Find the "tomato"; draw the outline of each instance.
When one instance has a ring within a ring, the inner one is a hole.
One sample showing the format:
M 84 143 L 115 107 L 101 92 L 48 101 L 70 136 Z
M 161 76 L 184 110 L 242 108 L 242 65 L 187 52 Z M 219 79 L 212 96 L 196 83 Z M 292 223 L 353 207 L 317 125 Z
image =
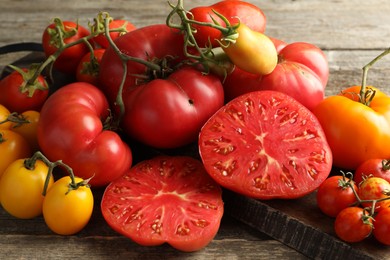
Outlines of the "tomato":
M 236 67 L 232 73 L 228 74 L 224 82 L 225 98 L 227 102 L 238 96 L 252 91 L 261 90 L 274 90 L 282 92 L 291 96 L 311 110 L 320 102 L 324 99 L 324 95 L 329 73 L 327 58 L 321 49 L 309 43 L 302 42 L 298 42 L 287 44 L 277 39 L 271 39 L 279 51 L 278 56 L 278 63 L 273 71 L 269 75 L 260 76 L 246 72 Z
M 38 123 L 40 116 L 40 112 L 32 110 L 28 110 L 30 111 L 26 111 L 21 114 L 22 118 L 27 122 L 19 124 L 15 122 L 12 122 L 11 129 L 13 131 L 19 134 L 24 137 L 29 144 L 33 152 L 38 151 L 39 149 L 38 139 L 37 134 Z
M 0 153 L 1 157 L 0 164 L 0 177 L 8 166 L 14 161 L 18 159 L 30 157 L 32 153 L 31 149 L 27 141 L 19 134 L 10 130 L 0 130 Z
M 319 122 L 309 110 L 288 95 L 274 91 L 258 91 L 245 94 L 231 101 L 212 116 L 202 128 L 199 138 L 199 152 L 208 173 L 222 186 L 247 196 L 260 199 L 285 198 L 298 198 L 315 190 L 328 176 L 332 167 L 332 155 Z
M 49 172 L 49 168 L 44 162 L 37 160 L 31 169 L 26 167 L 25 162 L 26 159 L 17 159 L 9 165 L 7 169 L 4 172 L 0 179 L 0 199 L 2 207 L 11 215 L 18 218 L 29 219 L 36 217 L 42 214 L 42 208 L 44 196 L 42 195 L 46 179 Z M 55 182 L 51 175 L 48 181 L 48 189 Z
M 373 200 L 387 198 L 390 197 L 384 193 L 390 191 L 390 183 L 383 179 L 378 177 L 370 177 L 361 182 L 359 186 L 358 194 L 361 200 Z M 376 202 L 375 207 L 375 211 L 379 211 L 383 209 L 384 208 L 390 207 L 390 199 L 386 200 L 385 200 L 378 202 Z M 362 203 L 363 206 L 368 207 L 372 207 L 372 203 L 370 202 L 366 202 L 368 203 Z
M 386 181 L 390 182 L 390 161 L 386 159 L 380 159 L 374 158 L 366 161 L 365 161 L 356 168 L 354 175 L 354 181 L 358 184 L 362 182 L 364 178 L 371 176 L 375 177 L 379 177 L 386 180 Z
M 1 104 L 11 111 L 21 113 L 27 110 L 35 110 L 39 111 L 47 98 L 49 91 L 48 85 L 45 79 L 42 75 L 39 75 L 36 80 L 31 83 L 28 81 L 33 78 L 35 71 L 34 69 L 21 69 L 15 68 L 17 69 L 0 81 L 0 104 Z
M 56 181 L 48 190 L 43 201 L 43 215 L 45 222 L 52 231 L 61 235 L 71 235 L 77 233 L 83 229 L 88 223 L 92 214 L 94 204 L 94 200 L 92 192 L 89 186 L 85 185 L 79 186 L 75 188 L 70 186 L 71 182 L 71 178 L 69 176 L 65 176 Z M 83 181 L 83 179 L 76 177 L 74 182 L 78 183 Z
M 220 1 L 209 6 L 198 6 L 193 8 L 189 11 L 189 15 L 193 16 L 192 19 L 198 21 L 208 23 L 214 23 L 213 20 L 225 27 L 225 23 L 212 11 L 215 11 L 224 16 L 231 24 L 235 24 L 239 21 L 242 23 L 247 25 L 251 30 L 264 33 L 266 25 L 266 18 L 263 11 L 255 5 L 244 1 L 227 0 L 223 1 Z M 218 30 L 207 26 L 203 26 L 192 23 L 192 27 L 197 31 L 194 35 L 199 46 L 204 47 L 211 45 L 215 47 L 220 45 L 217 40 L 221 39 L 221 32 Z
M 76 176 L 86 179 L 93 177 L 90 183 L 93 186 L 103 186 L 125 173 L 132 163 L 132 154 L 128 145 L 123 142 L 118 134 L 112 131 L 105 129 L 103 123 L 109 114 L 109 108 L 108 103 L 103 93 L 96 87 L 88 83 L 76 82 L 62 87 L 50 96 L 41 111 L 40 119 L 38 123 L 38 140 L 40 148 L 50 161 L 54 161 L 61 160 L 72 168 Z
M 334 223 L 334 228 L 337 236 L 344 241 L 352 243 L 359 242 L 363 240 L 371 234 L 373 227 L 372 218 L 368 214 L 368 212 L 363 209 L 359 207 L 347 207 L 340 212 L 337 216 Z
M 376 239 L 383 244 L 388 245 L 390 245 L 390 208 L 388 208 L 381 210 L 375 217 L 373 233 L 373 234 Z
M 93 56 L 91 56 L 91 53 L 87 53 L 80 61 L 77 68 L 76 73 L 76 77 L 77 81 L 82 82 L 87 82 L 93 85 L 97 86 L 98 84 L 98 77 L 100 65 L 101 60 L 105 51 L 105 49 L 95 49 L 93 52 Z
M 116 32 L 114 31 L 110 32 L 110 36 L 113 41 L 117 38 L 125 34 L 126 33 L 136 29 L 135 25 L 134 25 L 128 21 L 120 19 L 113 19 L 109 24 L 109 30 L 119 29 L 121 28 L 125 30 L 126 31 L 120 32 Z M 92 39 L 99 47 L 106 49 L 109 45 L 109 43 L 105 35 L 106 34 L 100 34 Z
M 120 178 L 108 185 L 102 197 L 101 206 L 103 217 L 114 230 L 143 246 L 153 246 L 167 243 L 178 250 L 187 251 L 193 251 L 200 250 L 212 241 L 219 228 L 224 209 L 220 186 L 209 177 L 200 161 L 190 157 L 182 156 L 171 157 L 167 156 L 159 156 L 149 160 L 141 161 Z
M 278 62 L 278 55 L 274 43 L 270 38 L 263 34 L 252 30 L 244 24 L 240 23 L 239 27 L 236 29 L 238 36 L 234 43 L 226 44 L 222 38 L 222 48 L 232 62 L 238 67 L 247 72 L 260 75 L 266 75 L 271 73 L 275 68 Z M 227 44 L 226 47 L 223 45 Z
M 346 177 L 336 175 L 328 178 L 320 185 L 317 191 L 316 198 L 317 204 L 321 211 L 325 214 L 331 217 L 336 217 L 339 212 L 345 208 L 357 203 L 357 199 L 354 193 L 352 188 L 347 184 L 349 182 L 357 192 L 358 188 L 357 185 L 350 179 Z
M 196 140 L 201 127 L 204 123 L 216 110 L 222 106 L 224 101 L 222 84 L 218 78 L 212 74 L 206 75 L 194 68 L 187 67 L 173 68 L 171 73 L 166 69 L 162 71 L 149 71 L 143 64 L 133 61 L 128 61 L 126 80 L 123 93 L 123 100 L 125 112 L 121 125 L 126 134 L 150 146 L 161 148 L 173 148 L 185 145 Z M 165 59 L 170 68 L 184 59 L 183 48 L 183 39 L 181 34 L 165 25 L 151 25 L 128 33 L 115 40 L 118 48 L 130 56 L 139 58 L 145 61 L 156 61 Z M 100 81 L 102 89 L 107 95 L 112 105 L 116 105 L 116 98 L 122 79 L 124 70 L 121 60 L 112 48 L 108 48 L 102 59 L 100 71 Z M 135 76 L 144 75 L 145 82 Z M 154 63 L 158 68 L 163 64 Z
M 358 98 L 361 86 L 354 86 L 344 90 L 338 95 L 330 96 L 321 101 L 313 111 L 320 122 L 324 130 L 333 153 L 334 165 L 340 168 L 355 170 L 359 165 L 368 160 L 374 158 L 390 158 L 390 151 L 388 148 L 390 145 L 390 98 L 386 94 L 371 86 L 367 86 L 367 91 L 376 91 L 369 105 L 359 102 Z
M 11 113 L 10 112 L 6 107 L 0 104 L 0 129 L 10 130 L 9 129 L 11 128 L 12 124 L 13 123 L 9 121 L 8 118 Z
M 42 43 L 44 52 L 47 57 L 56 53 L 59 49 L 63 48 L 61 38 L 63 38 L 63 44 L 69 44 L 89 35 L 90 33 L 88 29 L 79 24 L 72 21 L 62 21 L 56 20 L 44 29 L 42 37 Z M 76 71 L 77 65 L 85 54 L 89 53 L 89 47 L 84 43 L 82 42 L 73 46 L 63 49 L 54 63 L 54 67 L 58 70 L 64 73 L 69 74 L 74 74 Z

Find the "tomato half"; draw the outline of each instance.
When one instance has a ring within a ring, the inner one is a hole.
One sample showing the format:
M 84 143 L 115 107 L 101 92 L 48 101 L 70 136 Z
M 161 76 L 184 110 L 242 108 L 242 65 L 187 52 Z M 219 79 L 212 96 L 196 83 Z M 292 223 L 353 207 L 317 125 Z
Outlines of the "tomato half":
M 201 162 L 191 157 L 180 156 L 174 157 L 160 156 L 137 163 L 127 174 L 114 181 L 106 188 L 101 201 L 101 208 L 103 216 L 107 222 L 113 229 L 141 245 L 148 246 L 153 246 L 167 243 L 178 250 L 187 251 L 194 251 L 199 250 L 211 242 L 218 230 L 223 212 L 223 205 L 220 186 L 212 180 L 205 170 Z
M 266 18 L 264 13 L 258 6 L 244 1 L 227 0 L 217 2 L 209 6 L 199 6 L 192 8 L 189 12 L 193 19 L 200 22 L 213 23 L 213 20 L 225 27 L 225 23 L 213 12 L 215 11 L 222 15 L 232 24 L 237 24 L 239 20 L 242 23 L 247 25 L 251 30 L 264 33 L 266 25 Z M 194 24 L 192 25 L 196 30 L 195 37 L 197 42 L 200 47 L 205 47 L 210 45 L 210 43 L 215 47 L 220 45 L 217 41 L 221 39 L 221 32 L 211 27 Z
M 316 189 L 328 176 L 332 167 L 332 155 L 321 126 L 313 114 L 301 104 L 289 96 L 280 92 L 272 91 L 256 91 L 241 96 L 231 101 L 213 115 L 203 127 L 199 137 L 199 151 L 203 162 L 207 171 L 218 183 L 227 188 L 250 197 L 261 199 L 284 198 L 297 198 L 309 193 Z
M 109 114 L 109 105 L 103 93 L 96 87 L 88 83 L 77 82 L 62 87 L 50 96 L 41 111 L 40 119 L 38 123 L 38 140 L 40 148 L 50 161 L 54 161 L 61 160 L 72 168 L 76 176 L 86 179 L 93 177 L 90 181 L 91 186 L 105 186 L 111 181 L 117 178 L 126 172 L 131 165 L 132 161 L 132 154 L 128 145 L 122 141 L 119 135 L 112 131 L 105 129 L 103 123 Z

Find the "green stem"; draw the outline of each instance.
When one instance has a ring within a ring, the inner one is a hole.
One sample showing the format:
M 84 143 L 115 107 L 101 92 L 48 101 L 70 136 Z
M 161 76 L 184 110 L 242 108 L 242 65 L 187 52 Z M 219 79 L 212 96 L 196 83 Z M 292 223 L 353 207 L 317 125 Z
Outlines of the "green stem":
M 15 124 L 13 127 L 14 128 L 21 126 L 21 125 L 31 123 L 23 114 L 20 114 L 16 112 L 11 112 L 6 119 L 2 121 L 0 121 L 0 125 L 5 123 L 7 122 L 11 122 Z

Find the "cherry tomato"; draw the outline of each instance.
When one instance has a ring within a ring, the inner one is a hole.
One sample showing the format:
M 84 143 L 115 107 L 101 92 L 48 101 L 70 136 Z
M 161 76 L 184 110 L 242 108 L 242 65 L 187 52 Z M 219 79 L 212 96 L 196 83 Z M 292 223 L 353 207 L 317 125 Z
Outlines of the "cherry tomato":
M 113 19 L 109 24 L 109 30 L 111 30 L 123 28 L 126 31 L 120 32 L 113 32 L 115 31 L 110 32 L 110 36 L 113 41 L 117 38 L 127 33 L 136 29 L 135 25 L 134 25 L 128 21 L 119 19 Z M 99 34 L 99 35 L 93 38 L 93 41 L 100 47 L 104 49 L 108 47 L 109 43 L 105 35 L 106 34 Z
M 48 57 L 56 52 L 60 48 L 62 48 L 62 44 L 60 35 L 62 36 L 64 44 L 69 44 L 89 35 L 90 34 L 89 30 L 84 27 L 83 26 L 72 21 L 60 21 L 57 19 L 47 27 L 44 31 L 42 37 L 42 43 L 44 52 L 47 58 Z M 83 42 L 64 49 L 54 63 L 54 67 L 58 70 L 64 73 L 69 74 L 75 74 L 77 67 L 79 63 L 83 56 L 89 52 L 89 47 Z
M 30 157 L 32 153 L 31 149 L 27 141 L 19 134 L 10 130 L 0 130 L 0 153 L 1 157 L 0 164 L 0 177 L 9 165 L 17 159 L 26 158 Z
M 109 115 L 109 105 L 103 93 L 96 87 L 88 83 L 76 82 L 62 87 L 51 95 L 43 106 L 38 124 L 38 140 L 40 148 L 50 161 L 54 161 L 61 160 L 72 168 L 76 176 L 86 179 L 93 177 L 90 181 L 91 186 L 104 186 L 113 180 L 124 174 L 131 165 L 132 161 L 132 154 L 128 145 L 122 141 L 118 134 L 105 128 L 103 123 Z
M 388 193 L 390 190 L 390 183 L 387 181 L 381 178 L 377 177 L 370 177 L 361 182 L 359 186 L 358 194 L 361 200 L 372 200 L 381 199 L 389 197 L 390 196 L 385 194 L 386 190 Z M 375 205 L 375 211 L 379 211 L 390 206 L 390 199 L 379 202 L 378 201 Z M 372 207 L 372 202 L 367 202 L 369 203 L 362 203 L 363 206 L 368 207 Z
M 390 119 L 388 115 L 390 108 L 390 98 L 384 93 L 373 87 L 367 86 L 367 91 L 375 91 L 373 98 L 369 104 L 364 104 L 359 101 L 360 86 L 354 86 L 344 90 L 338 95 L 330 96 L 321 101 L 313 111 L 321 123 L 334 156 L 334 165 L 340 168 L 355 170 L 359 165 L 368 160 L 374 158 L 390 158 L 390 128 Z
M 390 183 L 390 161 L 386 159 L 373 159 L 375 158 L 365 161 L 356 168 L 354 175 L 354 181 L 358 184 L 362 182 L 364 178 L 371 176 L 375 177 L 379 177 L 386 180 Z
M 374 225 L 373 234 L 376 239 L 383 244 L 388 245 L 390 245 L 390 208 L 386 208 L 378 212 L 378 213 L 375 217 Z
M 224 41 L 222 37 L 222 47 L 224 51 L 233 63 L 238 67 L 247 72 L 260 75 L 266 75 L 271 73 L 276 67 L 278 60 L 277 52 L 274 43 L 270 38 L 263 34 L 252 30 L 241 22 L 239 26 L 236 30 L 238 34 L 238 37 L 234 43 L 227 44 L 227 47 L 224 46 Z
M 159 156 L 148 160 L 142 161 L 129 170 L 127 174 L 109 184 L 102 197 L 101 208 L 103 216 L 109 225 L 116 231 L 141 245 L 148 246 L 154 246 L 166 243 L 179 250 L 186 251 L 195 251 L 201 249 L 211 242 L 218 230 L 223 213 L 222 191 L 219 185 L 212 180 L 205 170 L 201 162 L 191 157 L 179 156 L 174 157 L 164 156 Z
M 105 49 L 95 49 L 93 52 L 93 56 L 89 53 L 85 54 L 85 55 L 80 61 L 77 68 L 76 73 L 76 77 L 77 81 L 82 82 L 86 82 L 96 86 L 98 85 L 98 77 L 101 59 L 105 51 Z
M 21 115 L 26 122 L 27 123 L 22 123 L 20 124 L 13 122 L 11 126 L 11 130 L 19 134 L 24 137 L 29 144 L 32 149 L 33 153 L 34 152 L 39 150 L 39 147 L 37 133 L 38 123 L 40 116 L 40 112 L 31 110 L 22 113 Z
M 340 211 L 347 207 L 351 206 L 356 203 L 357 203 L 357 199 L 351 187 L 347 184 L 348 182 L 352 185 L 356 192 L 358 189 L 357 185 L 349 178 L 337 175 L 330 177 L 323 182 L 318 188 L 316 196 L 317 204 L 321 211 L 325 214 L 331 217 L 336 217 Z
M 368 216 L 368 212 L 363 209 L 359 207 L 347 207 L 340 212 L 337 216 L 334 223 L 334 228 L 337 236 L 344 241 L 352 243 L 361 241 L 368 237 L 371 233 L 373 228 L 372 217 Z
M 152 25 L 129 32 L 116 40 L 117 47 L 128 55 L 147 61 L 156 61 L 155 65 L 160 68 L 167 66 L 173 70 L 165 69 L 161 71 L 151 71 L 143 64 L 133 61 L 127 61 L 127 74 L 123 92 L 123 100 L 125 111 L 121 125 L 126 134 L 150 146 L 161 148 L 173 148 L 186 145 L 196 141 L 201 127 L 210 116 L 223 105 L 224 100 L 222 84 L 218 78 L 212 74 L 206 75 L 194 68 L 183 66 L 177 69 L 175 65 L 184 59 L 183 48 L 183 38 L 181 34 L 166 25 Z M 100 71 L 100 85 L 114 107 L 116 103 L 116 99 L 124 71 L 123 65 L 116 52 L 110 46 L 106 51 L 102 59 Z M 142 77 L 137 79 L 137 75 Z
M 10 130 L 9 129 L 11 128 L 12 124 L 13 123 L 9 121 L 8 118 L 11 113 L 10 112 L 6 107 L 0 104 L 0 129 Z
M 35 73 L 35 69 L 20 69 L 16 68 L 12 73 L 0 80 L 0 104 L 6 107 L 9 111 L 21 113 L 28 110 L 34 110 L 39 111 L 43 105 L 48 96 L 49 92 L 48 84 L 43 76 L 39 75 L 37 79 L 31 84 L 28 84 L 30 79 L 32 78 Z
M 83 229 L 88 223 L 92 214 L 94 202 L 92 191 L 87 185 L 80 186 L 76 188 L 70 187 L 71 179 L 69 176 L 65 176 L 54 182 L 50 189 L 48 189 L 43 201 L 43 215 L 45 222 L 52 231 L 61 235 L 71 235 L 77 233 Z M 76 177 L 74 182 L 78 183 L 83 181 L 83 179 Z
M 231 101 L 214 114 L 202 128 L 199 138 L 199 149 L 200 155 L 207 171 L 220 185 L 247 196 L 261 199 L 284 198 L 298 198 L 315 190 L 328 176 L 332 167 L 332 154 L 319 122 L 311 112 L 301 104 L 289 96 L 280 92 L 272 91 L 257 91 L 245 94 Z
M 225 23 L 213 12 L 215 11 L 224 16 L 231 24 L 235 24 L 239 21 L 242 23 L 247 25 L 251 30 L 264 33 L 266 25 L 266 18 L 263 11 L 255 5 L 244 1 L 238 1 L 231 0 L 227 1 L 220 1 L 209 6 L 198 6 L 193 8 L 189 11 L 189 15 L 194 16 L 191 18 L 199 22 L 212 23 L 215 21 L 224 27 Z M 204 47 L 211 45 L 215 47 L 220 45 L 217 40 L 221 39 L 221 33 L 219 30 L 206 26 L 202 26 L 195 24 L 193 24 L 194 29 L 196 29 L 196 33 L 194 35 L 199 46 Z
M 10 214 L 15 217 L 25 219 L 30 219 L 38 216 L 42 214 L 42 208 L 44 196 L 43 197 L 44 185 L 49 171 L 48 166 L 43 162 L 38 159 L 31 169 L 26 167 L 25 163 L 26 159 L 18 159 L 11 163 L 2 175 L 0 179 L 0 199 L 2 207 Z M 53 177 L 51 175 L 47 187 L 50 188 L 54 181 Z

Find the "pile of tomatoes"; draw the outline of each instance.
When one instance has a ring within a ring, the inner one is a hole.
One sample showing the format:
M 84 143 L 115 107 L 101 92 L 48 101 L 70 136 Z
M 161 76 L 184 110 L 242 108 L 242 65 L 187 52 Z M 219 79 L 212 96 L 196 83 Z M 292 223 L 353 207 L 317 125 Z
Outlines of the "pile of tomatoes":
M 328 125 L 328 117 L 334 116 L 333 106 L 337 103 L 323 98 L 329 73 L 327 58 L 318 47 L 306 42 L 288 43 L 265 34 L 266 16 L 259 7 L 244 1 L 222 1 L 209 6 L 200 6 L 185 11 L 183 1 L 179 0 L 167 17 L 166 23 L 137 28 L 129 21 L 112 19 L 107 12 L 100 12 L 87 28 L 77 23 L 56 18 L 43 32 L 42 45 L 47 59 L 28 68 L 18 68 L 0 81 L 0 151 L 8 159 L 0 161 L 0 201 L 4 209 L 16 217 L 31 218 L 42 214 L 50 229 L 59 234 L 70 235 L 78 232 L 89 222 L 93 207 L 93 188 L 105 188 L 100 207 L 104 218 L 113 229 L 142 245 L 156 245 L 167 243 L 182 251 L 196 251 L 207 245 L 217 233 L 223 213 L 222 187 L 256 199 L 297 198 L 309 194 L 326 182 L 334 162 L 336 166 L 356 167 L 358 162 L 369 157 L 386 158 L 387 154 L 371 151 L 368 156 L 349 156 L 348 151 L 336 152 L 340 145 L 332 128 L 340 126 L 339 132 L 348 133 L 348 124 L 337 117 Z M 377 90 L 370 99 L 370 89 L 364 93 L 371 106 L 384 104 L 376 99 L 388 97 Z M 66 75 L 72 82 L 53 89 L 56 74 Z M 345 92 L 343 97 L 362 106 L 356 89 Z M 197 151 L 188 156 L 181 154 L 182 150 L 191 150 L 195 145 Z M 20 196 L 13 196 L 16 184 L 20 185 Z

